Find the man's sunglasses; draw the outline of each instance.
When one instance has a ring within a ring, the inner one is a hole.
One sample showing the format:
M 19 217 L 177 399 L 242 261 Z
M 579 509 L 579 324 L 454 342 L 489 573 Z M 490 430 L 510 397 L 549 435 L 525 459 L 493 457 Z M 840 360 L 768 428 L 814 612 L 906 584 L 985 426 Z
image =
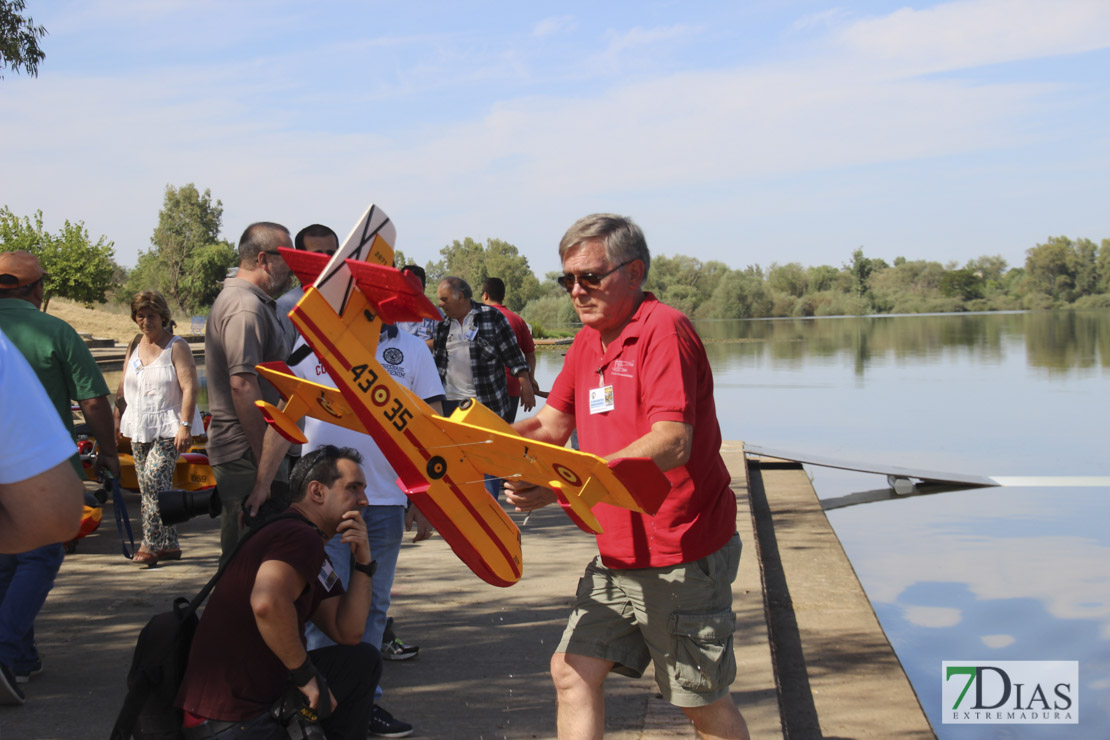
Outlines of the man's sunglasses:
M 557 278 L 557 283 L 569 293 L 572 292 L 573 288 L 576 283 L 586 290 L 593 290 L 599 288 L 602 280 L 611 274 L 637 260 L 633 259 L 621 264 L 602 274 L 590 273 L 584 273 L 578 274 L 566 273 Z

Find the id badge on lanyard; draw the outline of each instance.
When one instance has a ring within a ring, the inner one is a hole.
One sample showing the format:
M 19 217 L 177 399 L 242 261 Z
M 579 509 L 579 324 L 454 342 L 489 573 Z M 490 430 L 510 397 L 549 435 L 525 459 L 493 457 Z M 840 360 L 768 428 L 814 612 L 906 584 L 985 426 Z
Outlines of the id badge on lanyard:
M 600 386 L 589 390 L 589 413 L 592 414 L 608 412 L 614 410 L 615 406 L 613 385 L 605 385 L 603 371 L 598 370 Z
M 318 577 L 326 592 L 330 592 L 335 585 L 339 581 L 339 577 L 334 570 L 330 561 L 325 559 L 323 563 Z

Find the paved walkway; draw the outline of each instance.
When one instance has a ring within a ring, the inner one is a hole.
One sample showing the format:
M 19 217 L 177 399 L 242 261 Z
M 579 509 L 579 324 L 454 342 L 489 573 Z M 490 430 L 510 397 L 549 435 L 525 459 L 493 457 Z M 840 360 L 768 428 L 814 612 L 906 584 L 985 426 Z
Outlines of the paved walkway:
M 523 533 L 525 577 L 510 589 L 493 588 L 473 576 L 439 539 L 403 548 L 394 589 L 393 614 L 401 638 L 423 647 L 418 659 L 385 664 L 383 705 L 401 719 L 415 723 L 419 738 L 554 738 L 555 706 L 546 665 L 560 635 L 581 570 L 596 552 L 593 539 L 574 527 L 557 508 L 534 513 Z M 119 708 L 136 633 L 152 614 L 166 609 L 176 595 L 192 596 L 214 570 L 218 549 L 215 521 L 196 519 L 180 527 L 184 560 L 153 568 L 135 566 L 121 556 L 110 504 L 99 532 L 80 542 L 77 553 L 67 559 L 37 625 L 38 643 L 46 661 L 45 672 L 27 685 L 28 702 L 22 707 L 0 707 L 0 740 L 105 737 Z M 886 716 L 870 715 L 860 696 L 886 701 L 889 677 L 900 672 L 876 624 L 845 622 L 845 609 L 872 614 L 865 598 L 845 605 L 844 592 L 860 589 L 849 566 L 836 565 L 828 575 L 843 586 L 808 600 L 814 582 L 824 580 L 825 564 L 844 556 L 836 539 L 818 531 L 825 515 L 817 510 L 772 519 L 794 604 L 805 606 L 794 668 L 801 666 L 801 705 L 807 695 L 820 730 L 791 733 L 790 737 L 922 737 L 931 734 L 912 693 L 897 693 Z M 735 646 L 740 671 L 732 690 L 755 738 L 784 737 L 775 670 L 787 665 L 769 640 L 743 454 L 739 443 L 727 443 L 725 453 L 739 504 L 738 527 L 745 547 L 734 592 L 737 623 Z M 650 675 L 638 680 L 612 677 L 607 700 L 607 737 L 621 740 L 695 737 L 682 712 L 657 698 Z M 853 638 L 868 646 L 865 661 L 828 663 L 825 655 L 848 656 Z M 859 682 L 850 674 L 877 655 L 886 661 L 883 672 L 863 671 Z M 127 506 L 136 527 L 139 507 L 137 494 L 127 495 Z M 793 491 L 787 499 L 797 509 L 813 493 Z M 842 624 L 849 624 L 854 634 L 835 633 Z M 791 541 L 786 533 L 797 531 L 802 539 Z M 812 698 L 829 690 L 832 699 Z

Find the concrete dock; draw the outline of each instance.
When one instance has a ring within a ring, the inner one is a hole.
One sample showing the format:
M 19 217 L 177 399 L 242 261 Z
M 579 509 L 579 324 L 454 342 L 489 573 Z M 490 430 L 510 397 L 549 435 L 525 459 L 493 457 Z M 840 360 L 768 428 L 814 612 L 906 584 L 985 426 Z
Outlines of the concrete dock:
M 747 721 L 753 738 L 926 738 L 934 735 L 805 474 L 797 465 L 765 460 L 748 468 L 741 443 L 726 443 L 724 450 L 738 504 L 737 526 L 745 547 L 733 595 L 738 628 L 733 639 L 739 670 L 731 692 Z M 474 577 L 438 538 L 414 546 L 406 540 L 399 563 L 391 611 L 400 638 L 422 646 L 419 658 L 385 664 L 383 707 L 416 726 L 417 738 L 554 738 L 555 698 L 546 669 L 551 652 L 560 637 L 580 573 L 596 552 L 593 538 L 581 532 L 555 507 L 535 512 L 523 532 L 524 578 L 508 590 L 492 587 Z M 29 700 L 21 707 L 0 707 L 0 740 L 106 737 L 125 692 L 124 682 L 138 630 L 155 613 L 168 609 L 175 596 L 193 596 L 214 571 L 218 551 L 216 522 L 199 518 L 180 527 L 184 560 L 151 568 L 136 566 L 122 557 L 110 503 L 99 531 L 79 543 L 77 553 L 67 558 L 36 626 L 37 639 L 46 670 L 25 686 Z M 615 676 L 608 682 L 607 737 L 621 740 L 695 737 L 686 716 L 657 697 L 650 673 L 638 680 Z M 139 495 L 125 495 L 132 526 L 138 531 Z

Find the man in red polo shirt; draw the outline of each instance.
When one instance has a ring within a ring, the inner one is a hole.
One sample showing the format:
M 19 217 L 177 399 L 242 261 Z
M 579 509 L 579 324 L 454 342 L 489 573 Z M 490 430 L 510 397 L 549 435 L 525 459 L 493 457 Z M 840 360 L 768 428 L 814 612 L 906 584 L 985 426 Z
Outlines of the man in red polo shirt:
M 564 635 L 550 663 L 558 700 L 558 731 L 561 739 L 602 737 L 604 730 L 604 682 L 610 672 L 639 677 L 652 661 L 661 695 L 684 711 L 704 738 L 748 738 L 747 728 L 728 691 L 736 671 L 732 645 L 733 622 L 731 585 L 736 576 L 740 554 L 735 498 L 729 486 L 730 476 L 719 453 L 721 437 L 713 396 L 713 379 L 704 348 L 689 319 L 642 290 L 651 260 L 642 231 L 629 218 L 597 213 L 579 220 L 564 235 L 559 249 L 564 271 L 558 282 L 568 291 L 584 328 L 577 335 L 545 405 L 535 416 L 514 425 L 523 436 L 562 445 L 576 428 L 581 449 L 609 458 L 651 457 L 668 476 L 673 488 L 654 517 L 601 503 L 593 509 L 604 531 L 597 538 L 600 555 L 588 565 Z M 508 487 L 507 500 L 521 511 L 530 511 L 556 501 L 551 490 L 519 483 Z
M 504 281 L 496 277 L 490 277 L 483 282 L 481 298 L 482 302 L 498 310 L 508 321 L 529 368 L 529 375 L 534 392 L 540 390 L 535 381 L 535 372 L 536 362 L 534 341 L 530 330 L 524 319 L 503 305 L 506 289 Z M 521 404 L 521 389 L 519 380 L 506 368 L 506 381 L 511 405 L 505 420 L 511 423 L 515 421 L 517 409 Z M 535 406 L 534 399 L 524 404 L 524 410 L 529 411 Z

